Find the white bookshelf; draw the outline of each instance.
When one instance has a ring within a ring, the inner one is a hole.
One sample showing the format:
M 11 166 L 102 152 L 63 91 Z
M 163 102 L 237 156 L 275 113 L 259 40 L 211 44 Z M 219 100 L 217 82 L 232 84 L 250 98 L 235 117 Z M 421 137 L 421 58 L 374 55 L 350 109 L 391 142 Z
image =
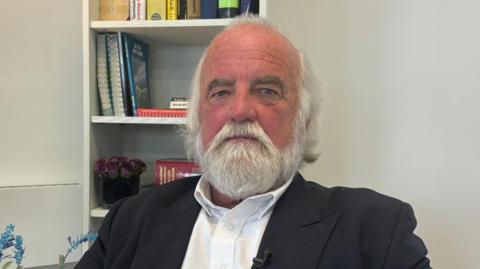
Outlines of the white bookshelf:
M 107 214 L 109 209 L 101 207 L 97 207 L 92 209 L 91 209 L 90 213 L 90 217 L 95 218 L 104 218 Z
M 179 158 L 186 157 L 181 136 L 177 132 L 178 127 L 186 123 L 186 118 L 124 117 L 106 117 L 99 114 L 96 78 L 95 33 L 109 31 L 113 32 L 120 31 L 131 34 L 150 45 L 149 67 L 149 87 L 151 92 L 152 106 L 161 108 L 168 107 L 168 100 L 173 97 L 189 96 L 190 81 L 197 63 L 202 53 L 208 44 L 224 27 L 230 23 L 231 19 L 221 19 L 162 21 L 98 21 L 98 0 L 83 0 L 83 96 L 84 110 L 83 125 L 84 129 L 83 152 L 83 231 L 88 232 L 90 228 L 97 228 L 109 210 L 101 207 L 101 199 L 97 196 L 99 183 L 94 180 L 93 170 L 95 161 L 101 157 L 116 156 L 126 156 L 132 158 L 139 158 L 147 162 L 147 170 L 142 176 L 142 182 L 146 183 L 154 178 L 150 167 L 156 159 L 167 158 Z M 267 0 L 260 0 L 260 16 L 266 16 Z

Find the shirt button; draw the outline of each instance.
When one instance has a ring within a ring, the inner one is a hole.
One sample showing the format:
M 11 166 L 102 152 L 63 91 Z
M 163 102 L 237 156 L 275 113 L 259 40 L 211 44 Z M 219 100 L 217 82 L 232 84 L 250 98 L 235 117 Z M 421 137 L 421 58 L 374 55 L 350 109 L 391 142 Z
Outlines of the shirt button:
M 230 231 L 234 230 L 235 226 L 233 224 L 229 223 L 227 225 L 226 223 L 226 228 Z

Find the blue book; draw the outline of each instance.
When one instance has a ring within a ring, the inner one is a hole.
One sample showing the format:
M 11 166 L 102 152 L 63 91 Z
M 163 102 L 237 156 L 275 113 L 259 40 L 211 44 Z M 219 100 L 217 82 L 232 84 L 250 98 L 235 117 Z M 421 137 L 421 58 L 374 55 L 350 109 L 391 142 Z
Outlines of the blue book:
M 201 18 L 204 19 L 208 19 L 217 18 L 217 14 L 218 0 L 202 0 L 201 3 Z
M 131 102 L 132 112 L 133 116 L 137 116 L 137 108 L 150 108 L 150 93 L 148 83 L 148 71 L 149 45 L 137 39 L 131 35 L 126 33 L 122 33 L 125 56 L 125 61 L 127 69 L 127 78 Z
M 240 13 L 243 14 L 248 14 L 246 13 L 254 14 L 258 14 L 259 12 L 259 0 L 240 0 Z

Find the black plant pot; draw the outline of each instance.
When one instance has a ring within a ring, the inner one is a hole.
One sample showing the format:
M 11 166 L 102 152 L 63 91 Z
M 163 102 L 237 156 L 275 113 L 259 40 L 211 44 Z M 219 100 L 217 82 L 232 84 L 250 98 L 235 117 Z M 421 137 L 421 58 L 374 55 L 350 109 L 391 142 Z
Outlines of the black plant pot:
M 106 178 L 102 179 L 103 183 L 103 200 L 107 205 L 112 205 L 117 201 L 123 198 L 137 194 L 139 191 L 139 177 L 124 178 L 120 178 L 114 179 Z

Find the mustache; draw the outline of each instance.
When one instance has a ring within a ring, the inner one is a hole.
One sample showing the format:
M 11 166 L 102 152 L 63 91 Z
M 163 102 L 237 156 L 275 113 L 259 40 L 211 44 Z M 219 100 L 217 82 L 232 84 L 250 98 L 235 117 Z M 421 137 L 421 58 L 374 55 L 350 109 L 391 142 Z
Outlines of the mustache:
M 268 136 L 258 122 L 244 122 L 240 123 L 234 122 L 229 122 L 223 126 L 223 127 L 217 134 L 212 141 L 211 145 L 209 150 L 218 148 L 230 140 L 237 138 L 245 138 L 255 140 L 259 143 L 265 147 L 272 146 L 274 145 Z

